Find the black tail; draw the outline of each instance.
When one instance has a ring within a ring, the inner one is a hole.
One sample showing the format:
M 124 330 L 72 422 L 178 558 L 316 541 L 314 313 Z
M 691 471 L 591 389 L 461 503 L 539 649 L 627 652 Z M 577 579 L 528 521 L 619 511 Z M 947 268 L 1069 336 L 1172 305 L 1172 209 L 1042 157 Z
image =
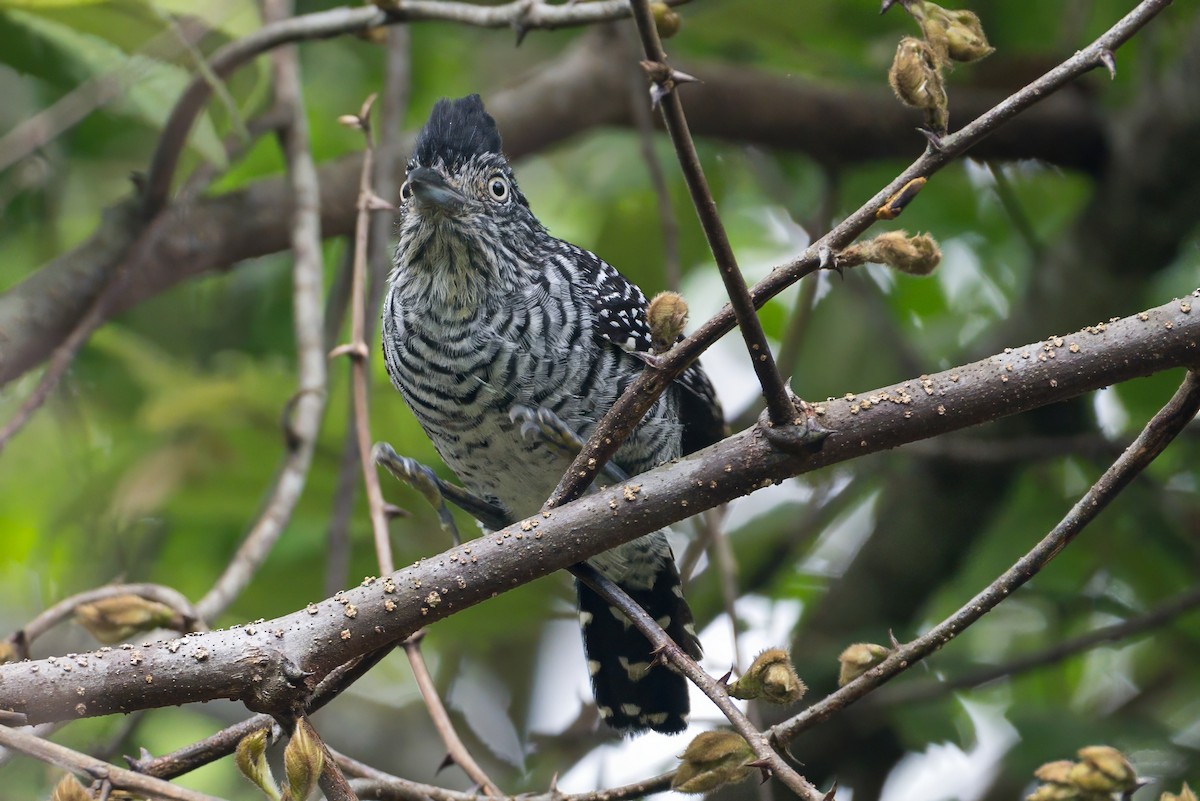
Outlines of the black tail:
M 596 702 L 601 716 L 609 726 L 625 734 L 635 734 L 649 729 L 664 733 L 677 733 L 686 728 L 689 709 L 687 680 L 670 667 L 656 662 L 650 643 L 621 612 L 611 607 L 589 588 L 576 581 L 584 644 Z M 660 623 L 672 640 L 694 658 L 701 658 L 701 648 L 694 630 L 692 611 L 683 597 L 680 579 L 674 561 L 668 558 L 662 564 L 649 589 L 621 586 L 649 615 Z

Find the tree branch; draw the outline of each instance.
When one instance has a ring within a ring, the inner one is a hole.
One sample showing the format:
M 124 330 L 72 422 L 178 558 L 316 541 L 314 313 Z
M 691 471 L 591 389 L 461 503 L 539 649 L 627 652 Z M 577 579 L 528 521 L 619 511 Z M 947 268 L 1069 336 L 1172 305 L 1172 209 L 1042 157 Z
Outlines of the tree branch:
M 117 767 L 84 754 L 27 733 L 0 726 L 0 746 L 15 750 L 68 771 L 84 774 L 95 780 L 104 780 L 114 787 L 156 799 L 167 799 L 171 801 L 222 801 L 215 797 Z
M 674 148 L 698 218 L 720 274 L 765 400 L 769 417 L 774 425 L 789 425 L 796 416 L 796 410 L 776 365 L 744 277 L 740 270 L 699 159 L 678 91 L 676 72 L 669 67 L 648 0 L 631 0 L 635 20 L 647 61 L 643 63 L 653 84 L 652 96 L 659 97 L 663 119 Z
M 257 712 L 287 708 L 333 668 L 469 606 L 659 528 L 793 475 L 1070 398 L 1087 391 L 1167 369 L 1200 363 L 1200 313 L 1193 313 L 1196 294 L 1127 318 L 998 354 L 978 362 L 818 405 L 817 412 L 831 433 L 818 454 L 791 455 L 772 446 L 757 427 L 745 430 L 707 449 L 631 480 L 626 486 L 607 489 L 418 562 L 382 580 L 376 580 L 275 620 L 163 642 L 109 649 L 74 657 L 0 665 L 0 709 L 25 714 L 30 722 L 91 716 L 219 698 L 240 699 Z M 53 681 L 69 673 L 69 681 Z

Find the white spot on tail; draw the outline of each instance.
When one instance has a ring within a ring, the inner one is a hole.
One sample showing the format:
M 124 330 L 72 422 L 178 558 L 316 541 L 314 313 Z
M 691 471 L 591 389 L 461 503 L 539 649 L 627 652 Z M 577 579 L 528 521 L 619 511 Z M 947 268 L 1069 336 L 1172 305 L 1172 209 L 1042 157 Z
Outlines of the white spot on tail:
M 620 706 L 620 710 L 625 716 L 633 717 L 641 714 L 641 708 L 637 704 L 625 703 Z
M 630 663 L 628 657 L 619 657 L 619 662 L 626 672 L 630 680 L 634 682 L 640 681 L 648 672 L 651 666 L 649 662 Z
M 618 609 L 610 606 L 608 608 L 613 617 L 621 623 L 623 627 L 627 629 L 632 625 L 630 620 Z
M 579 621 L 581 626 L 584 627 L 588 626 L 593 620 L 593 613 L 585 611 L 581 611 L 579 614 Z

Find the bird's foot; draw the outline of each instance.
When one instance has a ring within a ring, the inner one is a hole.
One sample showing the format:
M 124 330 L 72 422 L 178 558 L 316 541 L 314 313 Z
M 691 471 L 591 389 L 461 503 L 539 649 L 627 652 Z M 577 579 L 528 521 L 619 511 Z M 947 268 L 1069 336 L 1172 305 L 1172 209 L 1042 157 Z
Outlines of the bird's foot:
M 520 434 L 527 439 L 534 438 L 556 449 L 569 458 L 574 459 L 583 449 L 585 442 L 551 409 L 544 407 L 535 408 L 519 405 L 513 407 L 510 412 L 510 419 L 519 425 Z M 620 483 L 628 480 L 629 476 L 613 463 L 607 463 L 602 471 L 611 483 Z
M 438 477 L 431 468 L 409 457 L 400 456 L 388 443 L 377 443 L 373 450 L 374 461 L 383 467 L 397 479 L 419 491 L 435 510 L 442 529 L 450 534 L 455 544 L 459 544 L 461 539 L 454 520 L 446 504 L 447 500 L 470 514 L 486 526 L 494 530 L 504 527 L 509 522 L 506 513 L 496 505 Z

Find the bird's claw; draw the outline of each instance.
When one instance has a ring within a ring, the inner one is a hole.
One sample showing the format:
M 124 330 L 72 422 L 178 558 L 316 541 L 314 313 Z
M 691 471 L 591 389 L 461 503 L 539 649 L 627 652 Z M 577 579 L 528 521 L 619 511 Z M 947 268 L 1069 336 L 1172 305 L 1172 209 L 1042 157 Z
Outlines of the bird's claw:
M 450 534 L 456 544 L 462 541 L 450 510 L 446 505 L 443 491 L 446 485 L 431 468 L 409 457 L 400 456 L 388 443 L 378 443 L 373 450 L 374 461 L 382 466 L 398 480 L 417 490 L 434 509 L 441 528 Z

